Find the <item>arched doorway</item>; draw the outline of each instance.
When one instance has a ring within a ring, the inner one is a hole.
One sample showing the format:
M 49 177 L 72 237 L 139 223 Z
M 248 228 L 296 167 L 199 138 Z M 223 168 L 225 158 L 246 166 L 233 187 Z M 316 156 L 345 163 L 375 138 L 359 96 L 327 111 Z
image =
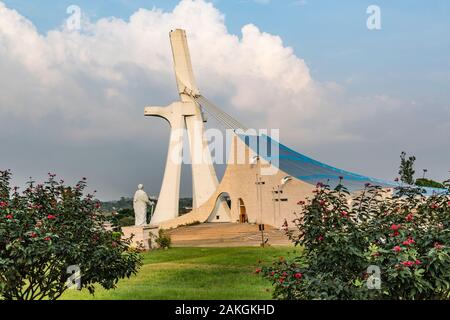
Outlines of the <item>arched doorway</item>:
M 239 208 L 239 222 L 242 223 L 248 223 L 248 217 L 246 212 L 246 208 L 244 202 L 242 198 L 240 198 L 238 202 Z
M 207 221 L 210 223 L 218 223 L 229 222 L 231 221 L 231 217 L 230 206 L 231 202 L 229 194 L 227 192 L 223 192 L 225 193 L 222 193 L 217 197 L 215 205 Z

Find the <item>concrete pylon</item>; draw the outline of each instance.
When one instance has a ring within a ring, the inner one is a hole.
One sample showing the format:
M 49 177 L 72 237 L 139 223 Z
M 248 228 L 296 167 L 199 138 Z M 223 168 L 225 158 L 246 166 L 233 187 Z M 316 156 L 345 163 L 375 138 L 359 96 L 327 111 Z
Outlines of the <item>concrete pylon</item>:
M 194 210 L 205 203 L 212 195 L 218 187 L 218 181 L 207 142 L 204 135 L 204 124 L 201 109 L 195 99 L 200 93 L 195 82 L 185 30 L 178 29 L 170 33 L 175 72 L 180 101 L 165 107 L 145 107 L 145 115 L 163 118 L 168 121 L 171 127 L 171 134 L 165 171 L 162 185 L 157 205 L 151 221 L 151 225 L 157 225 L 162 222 L 176 218 L 179 214 L 179 196 L 183 146 L 183 133 L 187 131 L 192 163 L 193 203 Z M 223 204 L 221 211 L 225 210 L 229 215 L 229 211 Z

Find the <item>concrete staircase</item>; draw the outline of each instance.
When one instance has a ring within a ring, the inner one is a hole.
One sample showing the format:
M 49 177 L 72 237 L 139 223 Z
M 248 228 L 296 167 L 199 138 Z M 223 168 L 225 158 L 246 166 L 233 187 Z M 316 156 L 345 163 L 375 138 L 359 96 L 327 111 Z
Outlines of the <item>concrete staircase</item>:
M 225 223 L 207 223 L 193 226 L 181 227 L 168 231 L 172 239 L 172 243 L 174 247 L 224 247 L 247 246 L 260 246 L 261 242 L 261 234 L 257 225 L 249 224 Z M 275 246 L 293 246 L 292 242 L 287 238 L 284 232 L 266 225 L 264 236 L 265 240 L 268 240 L 268 245 Z

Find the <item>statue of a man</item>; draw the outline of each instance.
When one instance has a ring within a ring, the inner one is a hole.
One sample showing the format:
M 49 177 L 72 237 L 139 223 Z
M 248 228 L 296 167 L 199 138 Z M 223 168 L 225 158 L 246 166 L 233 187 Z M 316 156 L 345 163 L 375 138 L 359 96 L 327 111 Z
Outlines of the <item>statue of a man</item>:
M 145 187 L 141 184 L 139 184 L 138 189 L 135 194 L 133 204 L 135 216 L 135 225 L 138 226 L 146 226 L 147 224 L 147 205 L 153 205 L 153 202 L 150 201 L 148 196 L 146 192 L 142 189 Z

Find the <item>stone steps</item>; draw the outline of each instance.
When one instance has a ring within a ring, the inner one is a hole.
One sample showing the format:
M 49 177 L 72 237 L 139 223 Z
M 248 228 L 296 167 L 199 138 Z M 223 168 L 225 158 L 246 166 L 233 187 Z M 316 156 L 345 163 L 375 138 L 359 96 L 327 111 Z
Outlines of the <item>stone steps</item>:
M 261 234 L 257 225 L 230 223 L 210 223 L 193 226 L 182 227 L 168 231 L 172 239 L 173 246 L 195 246 L 199 247 L 204 246 L 259 246 L 261 242 Z M 280 245 L 287 246 L 292 245 L 291 241 L 285 236 L 284 232 L 267 225 L 264 234 L 264 238 L 268 240 L 268 245 Z

